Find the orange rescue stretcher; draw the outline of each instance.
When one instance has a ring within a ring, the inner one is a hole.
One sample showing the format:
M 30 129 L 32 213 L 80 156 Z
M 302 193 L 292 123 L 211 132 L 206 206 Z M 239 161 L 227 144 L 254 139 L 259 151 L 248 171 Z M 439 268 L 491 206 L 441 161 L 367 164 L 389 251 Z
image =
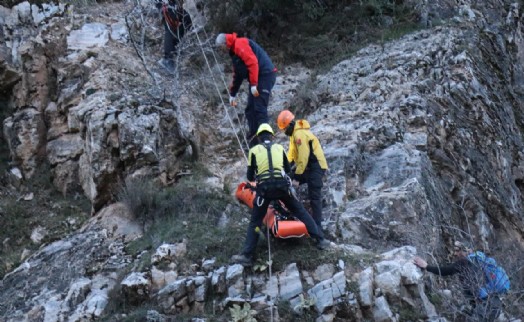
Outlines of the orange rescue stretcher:
M 270 204 L 263 220 L 264 226 L 265 224 L 276 238 L 297 238 L 305 236 L 309 236 L 305 224 L 291 215 L 289 212 L 278 200 Z M 235 195 L 238 201 L 253 209 L 253 204 L 256 197 L 255 187 L 255 183 L 251 182 L 243 182 L 238 185 Z

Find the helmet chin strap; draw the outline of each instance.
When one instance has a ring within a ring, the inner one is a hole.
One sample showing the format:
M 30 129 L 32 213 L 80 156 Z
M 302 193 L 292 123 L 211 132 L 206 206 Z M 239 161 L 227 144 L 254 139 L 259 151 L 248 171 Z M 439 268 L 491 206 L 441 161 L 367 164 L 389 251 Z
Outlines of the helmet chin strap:
M 288 136 L 291 136 L 293 133 L 295 125 L 295 121 L 293 119 L 286 128 L 285 130 L 285 134 Z

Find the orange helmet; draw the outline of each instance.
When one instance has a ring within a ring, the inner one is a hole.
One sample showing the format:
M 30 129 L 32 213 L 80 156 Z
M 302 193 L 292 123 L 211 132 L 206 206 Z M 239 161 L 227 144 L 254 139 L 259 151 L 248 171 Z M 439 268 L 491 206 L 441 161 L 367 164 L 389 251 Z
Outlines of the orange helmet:
M 277 120 L 277 124 L 279 128 L 279 129 L 283 130 L 288 127 L 291 122 L 292 120 L 293 122 L 294 117 L 293 113 L 288 110 L 282 110 L 278 116 Z

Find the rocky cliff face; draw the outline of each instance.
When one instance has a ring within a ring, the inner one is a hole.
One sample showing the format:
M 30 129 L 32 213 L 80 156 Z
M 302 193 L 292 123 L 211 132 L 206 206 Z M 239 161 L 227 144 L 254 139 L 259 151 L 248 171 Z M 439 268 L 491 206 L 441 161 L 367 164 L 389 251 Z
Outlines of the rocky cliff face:
M 110 201 L 116 185 L 126 177 L 139 173 L 151 173 L 162 177 L 167 181 L 171 180 L 177 170 L 177 161 L 186 151 L 189 146 L 189 135 L 182 127 L 190 121 L 182 120 L 174 104 L 166 101 L 161 109 L 161 97 L 154 100 L 143 91 L 160 90 L 148 74 L 149 70 L 143 66 L 133 47 L 126 44 L 128 39 L 122 7 L 111 8 L 117 20 L 107 19 L 108 23 L 86 23 L 88 16 L 73 12 L 72 7 L 60 6 L 41 9 L 24 2 L 11 10 L 3 9 L 3 33 L 6 38 L 2 60 L 6 82 L 2 82 L 6 100 L 14 112 L 4 120 L 4 138 L 8 142 L 14 166 L 20 167 L 23 177 L 30 180 L 40 158 L 47 158 L 52 168 L 54 183 L 64 194 L 78 191 L 83 192 L 93 203 L 94 211 Z M 172 86 L 164 86 L 163 90 L 170 91 L 177 89 Z M 182 99 L 176 104 L 184 104 Z
M 400 41 L 361 50 L 356 58 L 341 63 L 328 74 L 319 77 L 318 95 L 323 101 L 320 109 L 309 117 L 318 127 L 319 135 L 328 143 L 326 151 L 333 161 L 331 170 L 344 176 L 332 179 L 331 187 L 339 187 L 333 195 L 342 195 L 349 192 L 357 195 L 343 204 L 345 209 L 339 218 L 349 230 L 342 229 L 342 235 L 349 239 L 388 236 L 387 242 L 412 243 L 419 237 L 437 236 L 436 247 L 442 240 L 430 230 L 437 229 L 451 237 L 456 234 L 445 227 L 460 227 L 478 237 L 484 248 L 489 249 L 495 239 L 500 248 L 509 234 L 513 244 L 522 234 L 521 197 L 521 106 L 520 81 L 513 75 L 519 75 L 521 67 L 515 49 L 519 47 L 519 26 L 490 25 L 480 12 L 464 11 L 464 16 L 455 18 L 456 26 L 439 27 L 404 37 Z M 415 231 L 403 225 L 386 225 L 395 222 L 423 223 Z M 362 225 L 371 219 L 377 228 L 369 231 L 369 224 Z M 505 23 L 515 23 L 512 10 Z
M 419 319 L 444 320 L 424 293 L 422 273 L 409 261 L 414 254 L 430 254 L 443 260 L 454 239 L 468 239 L 484 250 L 497 255 L 512 272 L 513 289 L 522 290 L 520 267 L 524 248 L 523 197 L 524 182 L 523 129 L 524 46 L 521 8 L 518 3 L 495 1 L 438 1 L 416 3 L 428 28 L 385 44 L 368 46 L 323 74 L 310 79 L 307 71 L 296 67 L 282 68 L 270 106 L 272 119 L 306 81 L 312 82 L 312 106 L 295 106 L 296 114 L 307 118 L 323 145 L 330 168 L 326 181 L 326 229 L 339 250 L 364 257 L 378 254 L 374 263 L 356 270 L 343 261 L 307 273 L 292 264 L 272 278 L 250 274 L 236 265 L 217 267 L 213 261 L 203 261 L 193 276 L 175 269 L 159 270 L 155 265 L 165 257 L 172 262 L 183 255 L 183 245 L 167 245 L 160 249 L 150 271 L 130 274 L 120 286 L 134 302 L 154 299 L 163 312 L 150 312 L 151 321 L 180 312 L 202 313 L 210 289 L 222 299 L 222 309 L 234 303 L 251 303 L 265 319 L 278 318 L 272 299 L 285 299 L 299 311 L 305 307 L 304 294 L 313 300 L 315 311 L 326 321 L 346 320 L 405 321 L 402 308 L 420 311 Z M 81 190 L 93 203 L 96 216 L 76 235 L 44 247 L 4 279 L 0 296 L 2 316 L 10 321 L 36 320 L 57 321 L 96 320 L 104 311 L 110 291 L 116 287 L 118 271 L 135 259 L 126 254 L 122 245 L 141 232 L 119 204 L 97 211 L 110 202 L 115 185 L 123 179 L 148 173 L 168 183 L 176 177 L 179 161 L 202 146 L 201 154 L 221 185 L 233 185 L 243 179 L 244 163 L 228 118 L 221 116 L 223 108 L 207 101 L 192 71 L 182 70 L 176 84 L 166 85 L 170 78 L 143 57 L 133 41 L 132 11 L 123 4 L 107 5 L 104 9 L 113 14 L 98 18 L 72 13 L 62 5 L 43 10 L 24 4 L 11 9 L 0 9 L 3 44 L 0 51 L 1 96 L 14 111 L 4 121 L 4 138 L 9 144 L 14 166 L 18 167 L 29 181 L 42 156 L 52 165 L 54 184 L 64 193 Z M 56 263 L 71 262 L 67 269 Z

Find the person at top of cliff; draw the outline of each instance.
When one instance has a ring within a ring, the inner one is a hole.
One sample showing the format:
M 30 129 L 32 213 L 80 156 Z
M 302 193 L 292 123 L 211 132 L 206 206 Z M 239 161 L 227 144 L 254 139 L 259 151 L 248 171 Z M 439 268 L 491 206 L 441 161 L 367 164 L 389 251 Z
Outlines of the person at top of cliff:
M 188 12 L 183 8 L 184 2 L 183 0 L 167 0 L 167 2 L 161 1 L 156 1 L 156 6 L 161 9 L 164 28 L 164 51 L 163 58 L 158 62 L 171 73 L 175 71 L 174 57 L 177 47 L 187 31 L 192 28 L 192 20 Z

